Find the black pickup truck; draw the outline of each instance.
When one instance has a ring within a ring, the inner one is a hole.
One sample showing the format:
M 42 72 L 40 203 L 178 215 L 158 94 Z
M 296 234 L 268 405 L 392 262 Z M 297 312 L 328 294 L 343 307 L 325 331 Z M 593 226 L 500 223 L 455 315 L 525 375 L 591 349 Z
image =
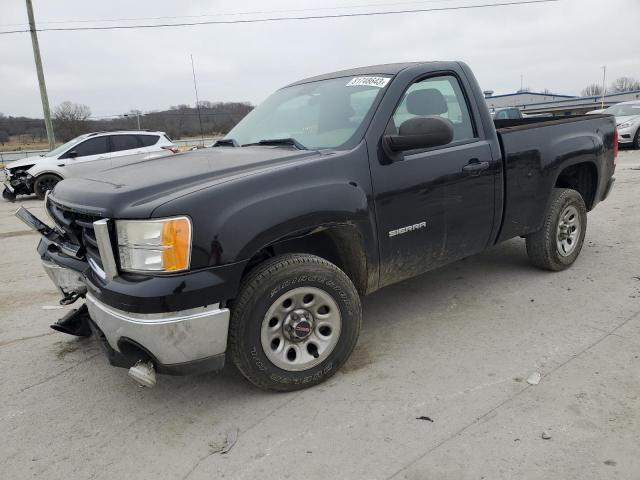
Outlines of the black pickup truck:
M 54 326 L 69 333 L 88 334 L 90 328 L 114 365 L 130 368 L 129 374 L 145 385 L 155 384 L 155 373 L 180 374 L 218 369 L 229 358 L 254 385 L 277 390 L 292 390 L 323 382 L 345 363 L 357 342 L 361 323 L 361 297 L 385 286 L 479 252 L 513 237 L 524 237 L 527 254 L 535 266 L 555 271 L 569 267 L 580 253 L 587 225 L 587 213 L 606 197 L 612 188 L 617 146 L 615 118 L 603 115 L 556 118 L 530 118 L 493 121 L 471 70 L 461 62 L 426 62 L 380 65 L 337 72 L 299 81 L 275 92 L 211 148 L 61 181 L 46 199 L 49 227 L 23 209 L 16 214 L 43 234 L 38 250 L 44 266 L 68 303 L 83 297 L 87 303 Z

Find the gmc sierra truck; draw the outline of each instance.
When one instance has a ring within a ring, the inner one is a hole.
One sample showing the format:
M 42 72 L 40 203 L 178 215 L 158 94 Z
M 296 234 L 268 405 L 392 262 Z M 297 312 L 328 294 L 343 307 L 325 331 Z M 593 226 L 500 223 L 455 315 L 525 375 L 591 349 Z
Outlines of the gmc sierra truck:
M 356 345 L 361 325 L 361 297 L 383 287 L 471 255 L 514 237 L 523 237 L 532 265 L 557 272 L 570 266 L 580 254 L 587 226 L 587 214 L 611 191 L 617 151 L 616 119 L 609 115 L 492 120 L 481 91 L 469 67 L 461 62 L 425 62 L 379 65 L 327 74 L 299 81 L 275 92 L 211 148 L 124 167 L 59 182 L 45 199 L 49 225 L 21 208 L 16 214 L 43 235 L 37 249 L 45 269 L 61 291 L 63 304 L 83 299 L 87 302 L 52 327 L 76 335 L 95 335 L 113 365 L 129 368 L 129 374 L 141 384 L 154 385 L 157 373 L 181 374 L 219 369 L 228 359 L 257 387 L 288 391 L 325 381 L 345 363 Z

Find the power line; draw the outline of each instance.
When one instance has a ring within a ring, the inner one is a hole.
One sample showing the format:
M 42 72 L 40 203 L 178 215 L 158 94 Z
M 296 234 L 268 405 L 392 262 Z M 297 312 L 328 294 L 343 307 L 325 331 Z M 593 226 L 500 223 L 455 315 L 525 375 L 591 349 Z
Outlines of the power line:
M 144 17 L 101 19 L 60 20 L 48 21 L 39 21 L 39 24 L 54 24 L 77 23 L 100 23 L 121 21 L 160 20 L 182 18 L 192 18 L 215 17 L 252 15 L 283 13 L 288 13 L 317 11 L 338 10 L 375 7 L 394 6 L 399 5 L 433 3 L 442 3 L 460 0 L 412 0 L 414 1 L 390 2 L 380 3 L 358 4 L 347 6 L 319 7 L 311 8 L 249 11 L 208 14 L 186 15 L 161 16 L 157 17 Z M 16 26 L 23 26 L 28 25 L 23 23 L 11 23 L 9 24 L 0 24 L 1 27 Z
M 462 6 L 389 11 L 348 13 L 331 15 L 321 15 L 290 17 L 276 17 L 256 19 L 225 20 L 194 22 L 173 23 L 167 24 L 149 24 L 81 27 L 63 27 L 45 28 L 37 29 L 38 32 L 57 31 L 86 31 L 109 30 L 142 29 L 207 25 L 240 24 L 261 23 L 269 22 L 292 21 L 361 17 L 393 15 L 402 14 L 462 10 L 486 8 L 505 6 L 548 3 L 561 1 L 559 0 L 524 0 L 522 1 Z M 14 30 L 12 31 L 0 31 L 0 35 L 30 32 L 30 30 Z

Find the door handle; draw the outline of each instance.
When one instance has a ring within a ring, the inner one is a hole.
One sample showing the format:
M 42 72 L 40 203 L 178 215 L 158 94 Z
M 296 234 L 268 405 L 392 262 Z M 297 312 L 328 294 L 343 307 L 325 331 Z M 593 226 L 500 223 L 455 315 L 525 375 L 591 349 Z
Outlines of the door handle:
M 466 166 L 462 167 L 462 171 L 467 174 L 476 175 L 485 170 L 490 166 L 489 162 L 485 161 L 481 162 L 476 159 L 472 159 Z

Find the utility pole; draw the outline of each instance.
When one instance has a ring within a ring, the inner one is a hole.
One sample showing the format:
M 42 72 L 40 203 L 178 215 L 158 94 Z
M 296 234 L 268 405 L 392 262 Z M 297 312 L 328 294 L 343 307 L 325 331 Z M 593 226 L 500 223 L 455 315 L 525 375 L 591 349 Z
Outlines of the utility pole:
M 140 112 L 137 110 L 135 110 L 135 112 L 137 120 L 137 129 L 140 130 L 141 130 L 140 117 Z M 128 117 L 132 114 L 123 114 L 124 117 Z
M 55 146 L 55 141 L 53 127 L 50 113 L 48 97 L 46 87 L 42 65 L 33 10 L 32 4 L 31 0 L 26 0 L 27 11 L 28 15 L 33 50 L 36 67 L 44 118 L 48 141 L 49 149 L 53 150 Z
M 192 71 L 193 75 L 195 95 L 196 99 L 196 105 L 198 113 L 199 124 L 201 136 L 201 145 L 204 146 L 204 141 L 202 124 L 200 106 L 198 96 L 197 86 L 195 72 L 193 56 L 191 53 L 191 55 Z
M 606 84 L 606 65 L 602 67 L 603 71 L 603 77 L 602 90 L 601 109 L 604 109 L 605 96 Z

